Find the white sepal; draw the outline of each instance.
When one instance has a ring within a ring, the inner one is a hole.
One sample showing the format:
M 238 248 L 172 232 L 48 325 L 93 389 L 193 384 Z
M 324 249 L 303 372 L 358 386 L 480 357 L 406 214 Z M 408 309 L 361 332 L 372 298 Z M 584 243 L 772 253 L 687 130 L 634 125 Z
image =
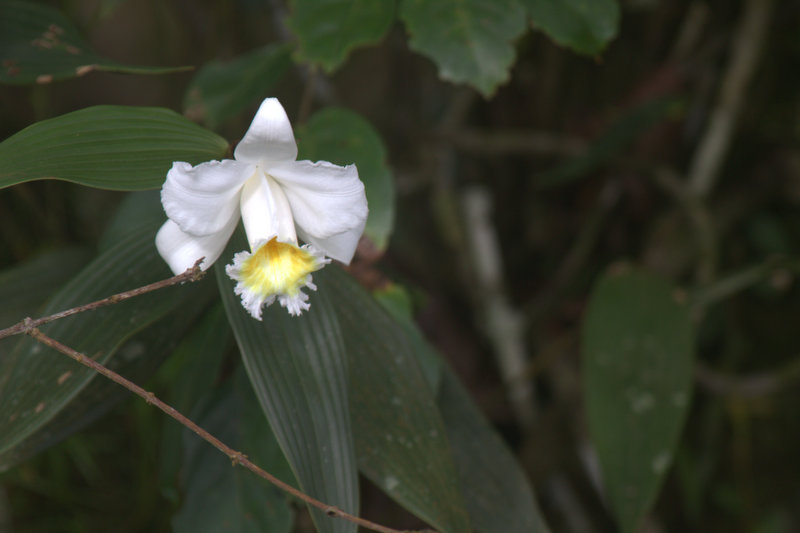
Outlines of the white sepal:
M 367 202 L 363 183 L 359 179 L 356 167 L 352 165 L 343 167 L 324 161 L 313 163 L 309 161 L 296 161 L 272 166 L 266 171 L 282 186 L 291 207 L 296 225 L 305 234 L 318 239 L 324 239 L 363 226 L 368 214 Z
M 171 220 L 167 220 L 161 227 L 156 236 L 156 246 L 159 253 L 176 275 L 193 266 L 196 261 L 202 257 L 206 258 L 201 265 L 202 270 L 209 268 L 219 257 L 223 251 L 238 222 L 238 211 L 229 220 L 226 226 L 216 233 L 200 237 L 183 232 L 177 224 Z
M 167 216 L 185 232 L 197 236 L 203 236 L 218 232 L 225 226 L 239 209 L 239 192 L 242 185 L 255 171 L 255 166 L 232 160 L 206 162 L 193 167 L 189 163 L 175 162 L 169 172 L 161 192 L 161 200 Z
M 298 226 L 297 231 L 300 238 L 317 249 L 326 256 L 337 260 L 345 264 L 349 264 L 352 259 L 365 226 L 366 219 L 357 226 L 339 234 L 324 238 L 318 238 L 306 233 Z
M 234 154 L 236 160 L 264 166 L 273 163 L 296 160 L 297 154 L 297 147 L 291 125 L 284 109 L 276 98 L 267 98 L 261 104 L 248 130 L 236 148 Z

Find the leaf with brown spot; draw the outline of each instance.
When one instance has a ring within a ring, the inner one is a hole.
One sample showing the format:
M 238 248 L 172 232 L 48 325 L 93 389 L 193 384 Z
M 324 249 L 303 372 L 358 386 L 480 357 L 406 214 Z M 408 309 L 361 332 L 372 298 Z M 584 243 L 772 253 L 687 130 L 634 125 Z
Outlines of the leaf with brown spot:
M 19 85 L 37 83 L 41 84 L 82 75 L 92 70 L 98 70 L 139 74 L 160 74 L 187 70 L 192 67 L 166 67 L 125 65 L 107 59 L 93 51 L 70 21 L 59 11 L 51 7 L 35 2 L 15 0 L 0 0 L 0 65 L 0 83 Z

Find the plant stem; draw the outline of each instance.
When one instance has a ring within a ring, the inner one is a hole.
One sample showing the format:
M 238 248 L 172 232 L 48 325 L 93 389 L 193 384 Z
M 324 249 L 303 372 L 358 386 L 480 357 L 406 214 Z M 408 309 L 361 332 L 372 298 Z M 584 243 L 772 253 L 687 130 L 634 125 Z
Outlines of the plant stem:
M 83 312 L 92 310 L 109 305 L 121 302 L 134 297 L 170 286 L 187 282 L 194 282 L 200 280 L 206 273 L 199 267 L 204 258 L 200 258 L 194 265 L 181 274 L 137 288 L 110 296 L 106 298 L 82 305 L 44 317 L 36 319 L 26 318 L 14 325 L 4 329 L 0 330 L 0 339 L 23 333 L 27 333 L 32 329 L 47 323 Z
M 35 327 L 31 327 L 24 332 L 43 344 L 68 356 L 79 363 L 92 369 L 125 388 L 140 397 L 189 429 L 226 455 L 231 459 L 233 465 L 240 465 L 273 484 L 282 490 L 311 505 L 325 512 L 328 516 L 342 518 L 379 533 L 405 533 L 399 530 L 383 526 L 350 514 L 334 506 L 326 504 L 304 493 L 290 485 L 280 480 L 251 462 L 244 454 L 231 448 L 189 419 L 181 413 L 155 396 L 152 392 L 146 390 L 94 360 L 48 336 Z
M 200 267 L 203 257 L 190 268 L 178 275 L 169 278 L 47 316 L 36 319 L 26 318 L 13 326 L 0 330 L 0 339 L 20 334 L 27 334 L 41 343 L 66 355 L 81 364 L 90 368 L 145 400 L 195 433 L 230 458 L 234 466 L 238 464 L 242 466 L 286 492 L 324 512 L 329 516 L 345 519 L 367 529 L 380 533 L 413 533 L 387 527 L 350 514 L 336 507 L 320 501 L 308 495 L 275 477 L 248 460 L 246 455 L 231 448 L 199 426 L 187 417 L 146 390 L 94 360 L 66 345 L 44 334 L 38 326 L 82 312 L 121 302 L 136 296 L 181 283 L 199 281 L 205 274 Z

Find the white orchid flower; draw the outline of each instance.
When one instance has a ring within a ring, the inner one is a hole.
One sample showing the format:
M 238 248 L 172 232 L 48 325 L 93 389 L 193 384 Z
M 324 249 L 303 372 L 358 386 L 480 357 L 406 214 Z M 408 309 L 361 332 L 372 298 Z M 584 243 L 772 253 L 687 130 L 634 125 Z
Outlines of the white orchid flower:
M 184 162 L 174 162 L 161 191 L 162 203 L 168 219 L 156 236 L 157 250 L 176 274 L 184 271 L 205 256 L 201 267 L 206 270 L 219 258 L 237 225 L 241 214 L 251 251 L 237 252 L 232 264 L 226 266 L 227 275 L 238 282 L 234 291 L 241 296 L 242 304 L 254 318 L 261 320 L 262 306 L 277 301 L 294 316 L 309 308 L 308 295 L 301 291 L 305 286 L 316 291 L 310 273 L 321 268 L 333 258 L 344 263 L 350 263 L 365 225 L 368 211 L 364 187 L 353 164 L 343 167 L 327 162 L 296 161 L 297 147 L 287 115 L 276 98 L 264 100 L 244 137 L 235 149 L 233 160 L 211 161 L 194 166 Z M 298 247 L 298 235 L 306 244 Z

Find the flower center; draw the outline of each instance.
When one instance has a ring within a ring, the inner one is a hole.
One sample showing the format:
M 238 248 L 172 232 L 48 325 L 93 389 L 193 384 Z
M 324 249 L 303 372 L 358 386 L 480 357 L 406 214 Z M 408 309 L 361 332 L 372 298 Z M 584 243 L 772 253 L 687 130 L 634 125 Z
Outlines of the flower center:
M 259 294 L 263 297 L 278 294 L 285 294 L 289 296 L 296 296 L 301 287 L 305 286 L 308 280 L 308 275 L 322 266 L 317 258 L 308 251 L 290 243 L 279 242 L 276 236 L 263 244 L 242 263 L 240 268 L 239 281 L 251 291 Z

